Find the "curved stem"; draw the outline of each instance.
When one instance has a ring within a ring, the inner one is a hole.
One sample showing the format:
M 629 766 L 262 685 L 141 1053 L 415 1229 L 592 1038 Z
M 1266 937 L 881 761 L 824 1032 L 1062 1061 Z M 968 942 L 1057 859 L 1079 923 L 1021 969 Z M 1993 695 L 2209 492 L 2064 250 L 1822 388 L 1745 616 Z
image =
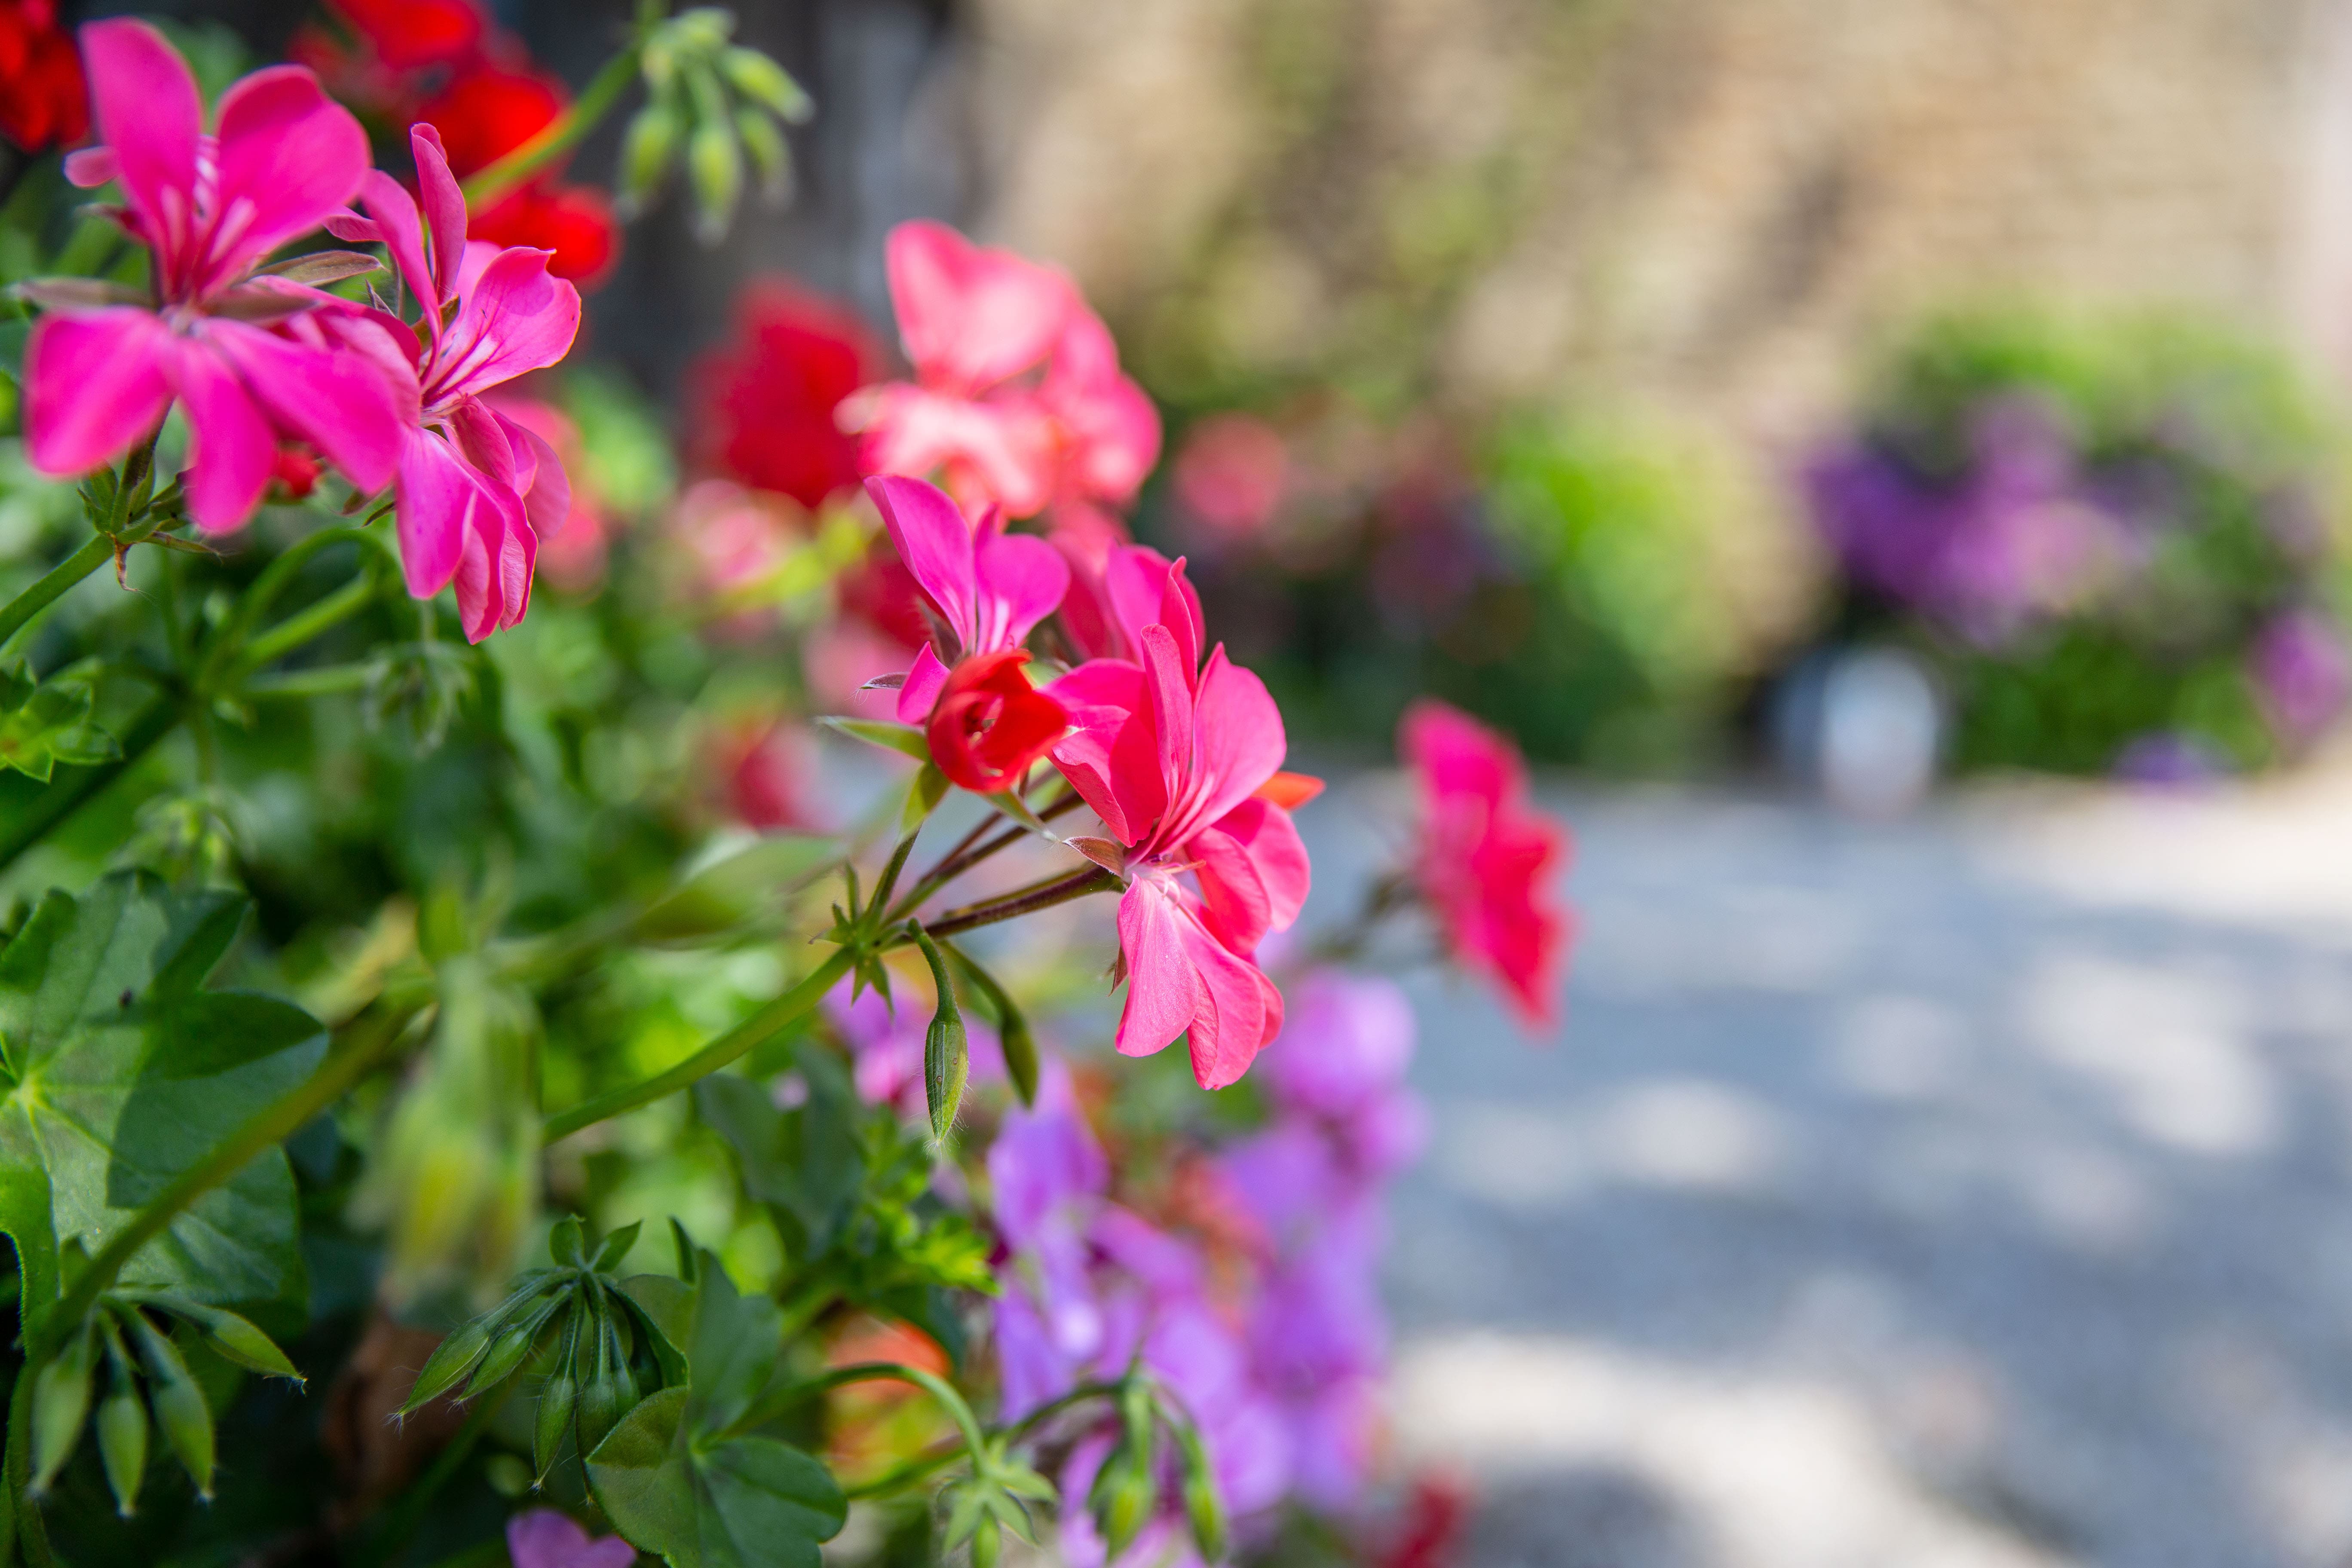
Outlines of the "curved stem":
M 1016 918 L 1097 892 L 1119 888 L 1124 884 L 1114 872 L 1090 866 L 1085 870 L 1032 886 L 1003 898 L 951 910 L 940 920 L 928 923 L 927 930 L 935 938 L 944 938 L 978 927 Z
M 984 844 L 979 842 L 994 818 L 984 818 L 915 885 L 886 919 L 886 924 L 903 919 L 952 879 L 1033 833 L 1029 828 L 1016 825 Z M 1052 821 L 1083 804 L 1082 798 L 1073 790 L 1037 813 L 1040 821 Z
M 1008 1441 L 1018 1442 L 1028 1434 L 1065 1411 L 1088 1399 L 1115 1397 L 1122 1392 L 1121 1384 L 1088 1383 L 1078 1386 L 1029 1414 L 1013 1426 L 1008 1432 Z
M 320 552 L 345 542 L 389 552 L 390 546 L 381 534 L 362 528 L 346 526 L 321 530 L 297 542 L 267 565 L 242 596 L 231 616 L 205 652 L 195 683 L 199 689 L 210 689 L 215 678 L 235 659 L 256 625 L 297 573 Z M 279 626 L 265 637 L 275 637 L 284 628 Z M 263 660 L 248 660 L 253 668 Z
M 844 1498 L 853 1500 L 888 1495 L 922 1480 L 964 1458 L 968 1451 L 960 1439 L 906 1461 L 867 1480 L 841 1488 Z
M 685 1060 L 642 1081 L 603 1094 L 547 1119 L 542 1129 L 543 1140 L 550 1143 L 590 1125 L 664 1097 L 690 1085 L 740 1058 L 812 1009 L 852 965 L 853 954 L 848 949 L 838 950 L 793 988 Z
M 333 1050 L 308 1080 L 256 1114 L 141 1209 L 132 1220 L 102 1247 L 63 1296 L 27 1328 L 26 1374 L 56 1350 L 63 1336 L 79 1325 L 97 1299 L 135 1253 L 207 1192 L 234 1176 L 254 1158 L 298 1131 L 377 1066 L 403 1037 L 406 1016 L 382 1019 L 373 1028 L 353 1028 L 340 1050 Z
M 722 1438 L 740 1436 L 764 1426 L 800 1405 L 840 1386 L 868 1381 L 899 1381 L 923 1389 L 946 1411 L 960 1431 L 964 1447 L 977 1464 L 985 1460 L 986 1434 L 969 1405 L 951 1385 L 925 1369 L 897 1363 L 862 1363 L 834 1369 L 822 1375 L 792 1384 L 753 1405 L 720 1435 Z
M 231 673 L 258 669 L 366 607 L 375 598 L 376 585 L 365 573 L 253 639 L 235 661 Z
M 93 535 L 68 557 L 0 608 L 0 650 L 4 650 L 25 626 L 68 590 L 113 558 L 118 551 L 145 541 L 166 519 L 152 509 L 146 516 L 111 534 L 100 532 Z
M 569 107 L 532 138 L 463 182 L 461 189 L 469 211 L 478 213 L 569 151 L 595 127 L 635 79 L 641 68 L 642 38 L 635 39 L 604 67 Z

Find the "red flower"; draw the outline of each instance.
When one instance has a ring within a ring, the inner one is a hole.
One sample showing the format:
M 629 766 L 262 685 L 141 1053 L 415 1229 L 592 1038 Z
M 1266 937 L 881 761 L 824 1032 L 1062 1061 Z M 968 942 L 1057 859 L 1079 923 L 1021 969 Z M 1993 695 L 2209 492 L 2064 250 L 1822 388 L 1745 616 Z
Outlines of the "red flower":
M 89 100 L 79 58 L 70 39 L 56 24 L 52 0 L 0 0 L 0 132 L 30 153 L 82 141 L 88 134 Z
M 297 444 L 280 442 L 274 458 L 268 495 L 272 501 L 287 502 L 303 500 L 311 494 L 323 467 L 321 459 L 306 447 Z
M 779 279 L 752 282 L 739 301 L 740 342 L 699 360 L 689 378 L 699 390 L 697 447 L 702 461 L 753 487 L 788 495 L 814 510 L 833 492 L 857 483 L 856 441 L 835 424 L 835 407 L 878 373 L 879 353 L 865 324 L 851 308 Z
M 399 71 L 463 60 L 474 53 L 485 33 L 482 11 L 469 0 L 329 0 L 329 8 L 372 47 L 383 65 Z
M 757 831 L 815 830 L 820 816 L 810 808 L 809 796 L 814 765 L 806 731 L 792 722 L 754 722 L 734 728 L 720 737 L 714 760 L 722 778 L 728 809 L 736 819 Z
M 1010 788 L 1025 770 L 1062 740 L 1068 728 L 1068 715 L 1058 700 L 1031 687 L 1022 668 L 1031 656 L 1018 647 L 962 659 L 950 674 L 931 713 L 926 732 L 932 759 L 953 784 L 982 794 Z
M 434 125 L 441 137 L 452 172 L 463 180 L 520 146 L 557 118 L 569 101 L 564 87 L 541 74 L 487 66 L 460 76 L 418 112 L 419 118 Z
M 1426 810 L 1415 877 L 1458 959 L 1498 982 L 1507 1001 L 1529 1029 L 1547 1029 L 1556 1023 L 1559 979 L 1573 925 L 1570 916 L 1552 902 L 1550 882 L 1570 847 L 1565 827 L 1532 807 L 1523 761 L 1513 743 L 1458 710 L 1425 698 L 1409 707 L 1400 727 L 1400 751 L 1420 778 Z
M 616 258 L 620 232 L 606 193 L 594 187 L 539 181 L 524 186 L 469 218 L 468 237 L 504 247 L 530 247 L 554 252 L 547 268 L 551 275 L 570 280 L 586 290 L 604 281 Z

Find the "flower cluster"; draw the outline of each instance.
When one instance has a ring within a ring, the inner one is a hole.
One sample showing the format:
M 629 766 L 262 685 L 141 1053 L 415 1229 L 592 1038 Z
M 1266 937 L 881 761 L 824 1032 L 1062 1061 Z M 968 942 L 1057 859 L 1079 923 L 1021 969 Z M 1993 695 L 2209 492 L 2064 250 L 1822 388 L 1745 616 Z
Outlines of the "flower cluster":
M 413 132 L 422 202 L 370 163 L 365 133 L 302 67 L 271 67 L 230 87 L 208 133 L 194 77 L 162 36 L 141 23 L 110 20 L 83 29 L 100 144 L 69 158 L 68 174 L 84 187 L 118 184 L 125 198 L 110 216 L 152 254 L 152 285 L 144 296 L 64 280 L 27 290 L 48 308 L 27 342 L 26 426 L 30 458 L 43 472 L 73 476 L 104 465 L 151 437 L 176 403 L 192 432 L 185 484 L 188 515 L 215 533 L 242 527 L 264 497 L 289 446 L 314 449 L 363 495 L 394 483 L 402 554 L 411 593 L 427 598 L 454 582 L 467 635 L 475 641 L 520 619 L 527 605 L 538 538 L 562 527 L 571 490 L 555 451 L 532 429 L 484 403 L 482 394 L 564 357 L 578 328 L 578 293 L 548 273 L 549 252 L 467 242 L 464 202 L 432 127 Z M 346 240 L 383 243 L 421 315 L 413 324 L 316 286 L 375 266 L 370 258 L 338 252 L 266 268 L 270 253 L 324 226 Z
M 80 63 L 69 40 L 57 24 L 53 0 L 0 0 L 0 133 L 27 153 L 78 143 L 88 133 L 88 97 Z
M 912 221 L 892 231 L 887 257 L 891 298 L 914 380 L 865 387 L 838 409 L 844 428 L 861 434 L 860 460 L 867 474 L 938 475 L 961 503 L 973 511 L 992 502 L 1016 520 L 1050 510 L 1053 529 L 1086 559 L 1097 561 L 1126 531 L 1108 510 L 1129 504 L 1158 458 L 1161 433 L 1158 412 L 1139 386 L 1121 373 L 1111 334 L 1062 273 L 1005 251 L 976 247 L 945 225 Z

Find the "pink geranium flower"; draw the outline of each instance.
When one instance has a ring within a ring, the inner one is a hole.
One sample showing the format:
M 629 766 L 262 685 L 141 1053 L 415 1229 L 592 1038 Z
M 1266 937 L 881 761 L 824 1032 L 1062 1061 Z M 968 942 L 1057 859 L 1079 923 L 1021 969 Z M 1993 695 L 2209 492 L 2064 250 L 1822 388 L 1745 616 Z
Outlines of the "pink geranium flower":
M 1144 626 L 1136 639 L 1140 662 L 1098 658 L 1078 668 L 1050 689 L 1071 712 L 1075 731 L 1052 754 L 1066 777 L 1101 818 L 1112 840 L 1077 840 L 1077 847 L 1127 879 L 1117 922 L 1129 991 L 1115 1041 L 1122 1054 L 1149 1055 L 1187 1033 L 1196 1079 L 1210 1089 L 1234 1083 L 1282 1026 L 1282 995 L 1253 960 L 1260 941 L 1294 922 L 1309 888 L 1309 861 L 1288 811 L 1262 794 L 1278 783 L 1286 742 L 1279 711 L 1255 675 L 1231 664 L 1219 646 L 1198 670 L 1198 622 Z M 1171 566 L 1162 593 L 1180 605 L 1179 573 Z
M 1533 807 L 1524 763 L 1512 742 L 1447 704 L 1424 698 L 1408 708 L 1399 730 L 1400 751 L 1420 780 L 1425 815 L 1414 876 L 1457 959 L 1499 984 L 1506 1000 L 1530 1030 L 1549 1029 L 1557 1023 L 1559 983 L 1572 930 L 1571 917 L 1553 901 L 1550 883 L 1569 853 L 1569 834 L 1560 824 Z
M 593 1537 L 568 1516 L 551 1509 L 535 1509 L 509 1518 L 506 1531 L 509 1556 L 515 1568 L 630 1568 L 637 1560 L 636 1549 L 620 1536 Z
M 574 287 L 548 274 L 549 251 L 467 243 L 465 203 L 433 126 L 417 124 L 411 137 L 424 205 L 380 170 L 369 172 L 360 194 L 370 217 L 341 216 L 331 226 L 341 238 L 385 243 L 404 283 L 422 308 L 422 337 L 394 326 L 397 351 L 385 366 L 416 399 L 399 458 L 397 525 L 408 589 L 417 598 L 429 598 L 454 581 L 465 635 L 474 643 L 520 620 L 528 606 L 539 539 L 561 529 L 571 508 L 571 486 L 554 449 L 540 435 L 482 399 L 483 393 L 564 358 L 576 334 L 582 307 Z M 380 330 L 391 323 L 375 314 L 365 324 Z
M 945 493 L 919 479 L 881 476 L 866 482 L 895 547 L 936 617 L 935 637 L 919 651 L 899 691 L 897 714 L 903 722 L 930 725 L 933 756 L 952 781 L 969 789 L 1002 789 L 1064 734 L 1067 721 L 1055 699 L 1031 689 L 1020 669 L 1023 640 L 1061 602 L 1069 584 L 1069 570 L 1052 546 L 1036 538 L 1003 532 L 1002 509 L 991 508 L 974 531 Z
M 1052 507 L 1075 513 L 1129 501 L 1159 456 L 1160 417 L 1141 388 L 1120 373 L 1111 335 L 1063 274 L 1005 251 L 977 247 L 943 224 L 913 221 L 892 230 L 887 254 L 891 295 L 915 380 L 868 386 L 841 404 L 843 427 L 861 434 L 860 464 L 868 473 L 937 474 L 971 509 L 992 502 L 1019 519 Z
M 205 132 L 202 97 L 188 68 L 159 33 L 141 23 L 111 19 L 84 27 L 81 37 L 101 145 L 71 155 L 68 176 L 84 187 L 120 180 L 126 205 L 110 216 L 152 252 L 151 294 L 142 302 L 107 300 L 105 286 L 67 281 L 33 291 L 55 306 L 36 326 L 26 348 L 26 437 L 33 465 L 50 475 L 77 475 L 110 462 L 156 427 L 175 400 L 185 409 L 193 437 L 186 491 L 190 514 L 207 531 L 233 530 L 249 518 L 270 483 L 281 439 L 313 447 L 363 491 L 389 479 L 401 445 L 401 421 L 394 392 L 370 363 L 289 324 L 313 310 L 350 311 L 333 297 L 255 270 L 275 248 L 311 232 L 350 198 L 370 169 L 367 139 L 354 117 L 327 99 L 308 69 L 279 66 L 245 77 L 222 96 L 215 133 Z

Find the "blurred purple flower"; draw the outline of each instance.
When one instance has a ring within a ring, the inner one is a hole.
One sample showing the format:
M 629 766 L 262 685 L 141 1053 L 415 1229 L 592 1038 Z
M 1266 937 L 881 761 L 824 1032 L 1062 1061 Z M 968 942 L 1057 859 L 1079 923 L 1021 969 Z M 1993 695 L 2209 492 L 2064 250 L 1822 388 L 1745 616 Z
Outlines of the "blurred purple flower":
M 2227 775 L 2230 770 L 2227 760 L 2209 742 L 2197 736 L 2169 730 L 2146 734 L 2133 740 L 2117 757 L 2113 767 L 2114 776 L 2122 782 L 2161 789 L 2191 789 L 2212 783 Z
M 550 1509 L 537 1509 L 509 1518 L 506 1531 L 509 1551 L 514 1568 L 630 1568 L 637 1560 L 636 1549 L 618 1535 L 592 1538 L 584 1529 L 564 1514 Z
M 2260 700 L 2275 735 L 2291 750 L 2303 750 L 2315 741 L 2339 713 L 2352 689 L 2352 661 L 2335 619 L 2313 608 L 2295 608 L 2278 613 L 2259 631 L 2249 655 L 2250 670 Z
M 2027 400 L 2003 400 L 1986 405 L 1972 420 L 1969 465 L 1956 479 L 1939 483 L 1866 440 L 1839 447 L 1816 458 L 1802 477 L 1813 516 L 1825 541 L 1854 580 L 1939 620 L 1982 645 L 2001 643 L 2041 613 L 2062 608 L 2081 593 L 2126 542 L 2116 520 L 2084 490 L 2065 434 L 2045 409 Z

